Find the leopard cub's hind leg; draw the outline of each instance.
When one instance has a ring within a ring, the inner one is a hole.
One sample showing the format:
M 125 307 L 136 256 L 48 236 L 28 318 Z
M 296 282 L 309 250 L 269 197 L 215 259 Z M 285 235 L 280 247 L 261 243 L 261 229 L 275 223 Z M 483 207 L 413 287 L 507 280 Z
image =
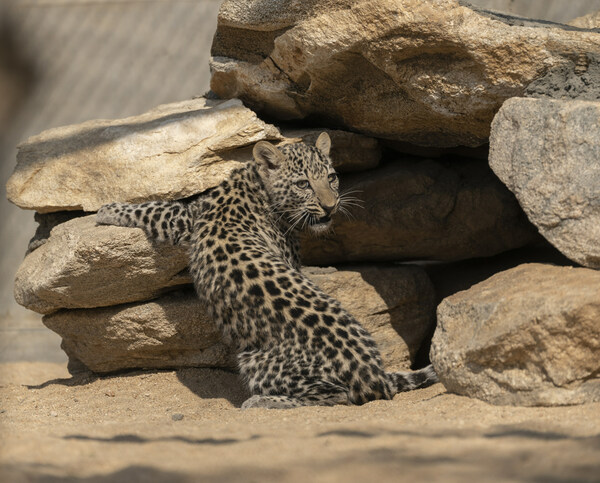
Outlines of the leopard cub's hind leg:
M 286 396 L 270 396 L 254 395 L 249 398 L 242 404 L 241 409 L 259 408 L 274 409 L 285 409 L 299 407 L 304 405 L 298 399 Z
M 294 391 L 294 396 L 280 395 L 255 395 L 246 400 L 242 405 L 242 409 L 254 408 L 283 409 L 305 406 L 322 406 L 345 405 L 349 404 L 349 399 L 348 392 L 345 388 L 323 381 L 309 382 L 304 389 L 299 391 Z

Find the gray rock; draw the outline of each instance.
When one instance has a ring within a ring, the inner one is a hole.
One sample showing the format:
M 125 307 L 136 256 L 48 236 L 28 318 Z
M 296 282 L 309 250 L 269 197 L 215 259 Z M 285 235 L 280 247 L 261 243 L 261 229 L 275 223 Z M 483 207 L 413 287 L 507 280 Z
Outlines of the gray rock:
M 222 98 L 239 97 L 250 107 L 273 118 L 286 120 L 316 118 L 322 122 L 374 136 L 429 146 L 475 146 L 486 143 L 492 118 L 506 99 L 521 95 L 532 82 L 583 54 L 600 54 L 600 32 L 478 10 L 455 0 L 317 0 L 298 2 L 274 0 L 254 2 L 227 0 L 221 6 L 213 47 L 211 89 Z
M 490 165 L 496 174 L 515 195 L 529 219 L 546 239 L 566 256 L 578 263 L 591 268 L 600 268 L 600 149 L 600 102 L 541 100 L 516 98 L 506 102 L 493 121 L 490 151 Z
M 529 84 L 525 90 L 524 97 L 589 100 L 600 100 L 600 84 L 598 80 L 600 76 L 600 54 L 582 53 L 576 59 L 568 61 L 550 69 L 545 75 Z
M 62 310 L 43 317 L 44 324 L 63 338 L 62 346 L 72 362 L 79 361 L 92 371 L 102 373 L 134 368 L 215 367 L 234 368 L 233 355 L 221 341 L 220 335 L 193 291 L 189 289 L 164 295 L 153 301 L 93 309 Z M 424 271 L 416 267 L 349 267 L 339 271 L 332 268 L 306 268 L 306 274 L 326 292 L 341 302 L 373 335 L 380 348 L 386 365 L 390 370 L 408 369 L 435 321 L 435 305 L 433 287 Z
M 488 256 L 529 244 L 540 236 L 527 220 L 513 195 L 497 179 L 487 165 L 477 161 L 458 161 L 447 163 L 428 160 L 405 159 L 388 164 L 378 170 L 342 177 L 342 191 L 355 191 L 351 195 L 363 200 L 362 206 L 350 206 L 351 215 L 347 218 L 343 213 L 337 214 L 332 234 L 324 238 L 305 238 L 301 247 L 304 263 L 321 265 L 352 261 L 383 261 L 409 259 L 456 260 Z
M 550 406 L 600 401 L 600 360 L 598 356 L 600 346 L 600 272 L 588 269 L 535 264 L 527 264 L 499 273 L 485 281 L 445 299 L 438 308 L 438 325 L 432 343 L 430 356 L 441 381 L 449 391 L 501 405 Z

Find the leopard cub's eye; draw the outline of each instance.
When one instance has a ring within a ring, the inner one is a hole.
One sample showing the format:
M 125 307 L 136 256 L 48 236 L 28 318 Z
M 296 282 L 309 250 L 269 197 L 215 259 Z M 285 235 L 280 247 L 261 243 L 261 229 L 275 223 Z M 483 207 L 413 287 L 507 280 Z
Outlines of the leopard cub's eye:
M 328 179 L 330 183 L 332 183 L 337 180 L 338 177 L 337 177 L 336 173 L 332 173 L 328 175 Z
M 298 188 L 302 189 L 306 189 L 309 187 L 309 183 L 308 180 L 300 180 L 295 183 Z

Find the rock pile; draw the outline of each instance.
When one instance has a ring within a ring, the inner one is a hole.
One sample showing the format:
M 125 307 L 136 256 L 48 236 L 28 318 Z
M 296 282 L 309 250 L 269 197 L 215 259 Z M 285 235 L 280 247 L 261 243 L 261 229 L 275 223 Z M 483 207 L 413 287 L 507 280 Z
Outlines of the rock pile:
M 551 405 L 600 400 L 599 384 L 600 296 L 600 166 L 600 83 L 589 81 L 600 68 L 600 31 L 512 17 L 476 9 L 459 0 L 224 1 L 213 45 L 211 96 L 161 106 L 137 117 L 111 121 L 94 121 L 43 132 L 20 145 L 15 171 L 6 188 L 11 202 L 36 212 L 40 227 L 16 276 L 15 297 L 23 305 L 44 315 L 44 323 L 63 337 L 63 347 L 72 361 L 99 373 L 125 369 L 197 366 L 233 368 L 232 357 L 191 289 L 183 248 L 150 242 L 139 229 L 95 225 L 94 213 L 103 203 L 182 199 L 214 187 L 242 162 L 250 161 L 253 144 L 264 139 L 274 143 L 313 142 L 324 128 L 333 140 L 332 157 L 344 190 L 353 190 L 364 203 L 347 219 L 339 215 L 329 239 L 302 239 L 303 262 L 331 268 L 306 267 L 306 274 L 348 308 L 374 335 L 391 370 L 422 363 L 435 322 L 439 294 L 457 291 L 434 285 L 423 266 L 397 263 L 418 260 L 442 263 L 490 257 L 519 248 L 552 245 L 581 268 L 565 268 L 544 264 L 526 264 L 500 273 L 440 303 L 430 357 L 448 390 L 500 404 Z M 446 277 L 460 286 L 460 266 L 454 263 L 435 268 L 450 271 Z

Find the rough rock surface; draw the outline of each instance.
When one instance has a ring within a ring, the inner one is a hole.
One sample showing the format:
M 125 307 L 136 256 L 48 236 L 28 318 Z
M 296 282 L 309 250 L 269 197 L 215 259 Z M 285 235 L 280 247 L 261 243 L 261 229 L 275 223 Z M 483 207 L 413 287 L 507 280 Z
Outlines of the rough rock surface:
M 526 264 L 497 274 L 485 281 L 445 299 L 438 308 L 438 325 L 432 342 L 431 359 L 442 383 L 451 392 L 482 399 L 494 404 L 534 406 L 564 405 L 600 401 L 600 324 L 600 272 L 588 269 L 536 264 Z
M 600 29 L 600 10 L 574 19 L 568 22 L 569 25 L 581 28 L 590 29 Z
M 251 160 L 251 149 L 241 149 L 258 141 L 266 139 L 278 140 L 282 137 L 275 127 L 264 123 L 238 100 L 218 101 L 200 98 L 160 106 L 139 116 L 115 120 L 97 120 L 48 130 L 30 138 L 19 146 L 15 171 L 7 183 L 7 193 L 9 200 L 22 208 L 46 212 L 65 210 L 96 211 L 102 204 L 114 201 L 133 202 L 150 199 L 175 199 L 187 197 L 217 185 L 242 161 Z
M 221 5 L 213 47 L 211 89 L 222 98 L 238 97 L 257 111 L 279 119 L 319 119 L 338 126 L 380 137 L 430 146 L 479 145 L 486 142 L 492 117 L 506 99 L 523 94 L 528 85 L 548 72 L 565 65 L 582 54 L 600 54 L 600 33 L 547 22 L 539 22 L 486 12 L 455 0 L 361 0 L 257 1 L 227 0 Z
M 516 98 L 506 102 L 493 121 L 490 151 L 490 165 L 496 174 L 516 196 L 528 217 L 546 239 L 570 259 L 587 267 L 600 268 L 600 130 L 600 102 L 541 100 Z
M 582 53 L 575 58 L 552 68 L 542 76 L 531 83 L 524 92 L 524 97 L 585 100 L 594 101 L 600 100 L 600 84 L 598 80 L 600 76 L 600 54 Z
M 49 240 L 28 255 L 20 266 L 15 278 L 15 297 L 18 303 L 34 311 L 47 314 L 62 308 L 85 308 L 106 306 L 153 298 L 169 287 L 189 283 L 189 277 L 183 271 L 187 266 L 187 255 L 184 249 L 164 243 L 153 243 L 142 230 L 112 226 L 96 226 L 95 215 L 72 219 L 53 228 Z
M 231 355 L 222 343 L 217 330 L 192 290 L 168 294 L 153 301 L 95 309 L 62 310 L 43 317 L 44 324 L 63 337 L 63 348 L 72 361 L 80 361 L 94 372 L 108 372 L 131 368 L 200 367 L 233 367 Z M 391 370 L 409 368 L 435 319 L 435 304 L 433 288 L 425 272 L 418 267 L 348 267 L 343 270 L 310 268 L 305 273 L 330 295 L 339 300 L 372 334 L 379 346 L 387 368 Z
M 361 206 L 351 207 L 351 217 L 337 214 L 333 233 L 324 238 L 304 238 L 302 246 L 303 261 L 309 264 L 330 264 L 349 261 L 375 261 L 411 259 L 455 260 L 488 256 L 525 245 L 537 239 L 536 230 L 526 219 L 514 197 L 497 179 L 487 166 L 478 161 L 457 161 L 446 163 L 428 160 L 403 159 L 366 173 L 359 173 L 342 178 L 342 191 L 355 191 L 352 195 L 364 200 Z
M 90 370 L 100 373 L 136 368 L 209 367 L 236 367 L 229 348 L 222 342 L 220 334 L 193 290 L 189 289 L 165 295 L 155 301 L 93 309 L 63 310 L 43 317 L 44 324 L 63 338 L 62 347 L 71 360 L 81 361 Z

